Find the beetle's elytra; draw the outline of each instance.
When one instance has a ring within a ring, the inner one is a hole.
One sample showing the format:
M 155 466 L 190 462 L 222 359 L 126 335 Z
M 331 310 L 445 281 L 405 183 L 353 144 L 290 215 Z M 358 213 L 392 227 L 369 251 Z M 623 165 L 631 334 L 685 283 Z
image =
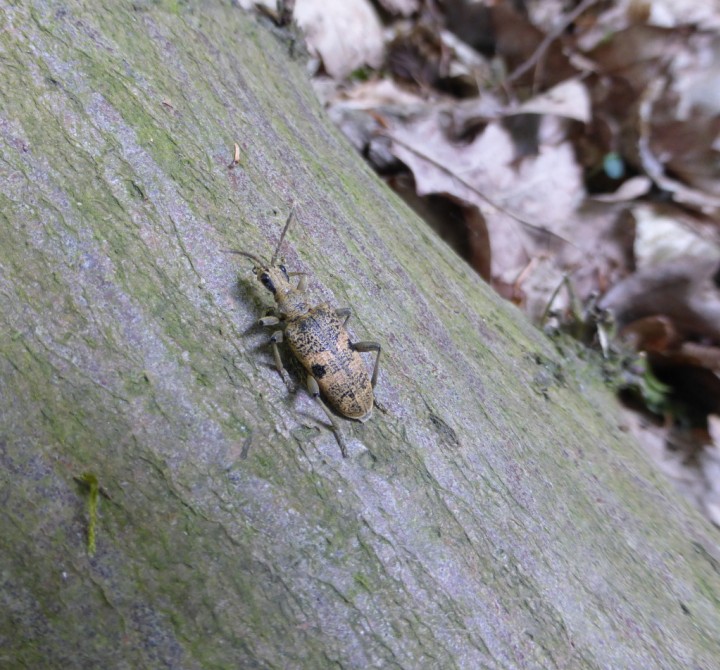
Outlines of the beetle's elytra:
M 373 405 L 373 386 L 363 361 L 351 342 L 344 324 L 333 310 L 324 303 L 308 310 L 302 318 L 286 318 L 285 337 L 294 354 L 317 383 L 322 395 L 337 412 L 344 416 L 363 421 L 371 416 Z
M 307 276 L 303 273 L 288 273 L 284 265 L 277 262 L 278 252 L 294 216 L 294 207 L 289 215 L 272 258 L 268 264 L 246 251 L 228 251 L 250 258 L 255 264 L 253 270 L 257 278 L 273 295 L 277 314 L 259 319 L 263 326 L 280 326 L 271 336 L 275 365 L 282 377 L 285 373 L 277 344 L 285 339 L 296 357 L 306 370 L 308 391 L 325 411 L 340 446 L 343 457 L 347 456 L 346 447 L 335 418 L 326 406 L 321 397 L 339 414 L 347 418 L 364 421 L 371 417 L 374 401 L 374 388 L 378 376 L 381 347 L 376 341 L 352 342 L 345 326 L 351 314 L 350 308 L 334 309 L 325 303 L 314 306 L 305 299 Z M 372 377 L 370 377 L 359 352 L 377 352 Z M 290 277 L 300 275 L 298 286 L 293 286 Z

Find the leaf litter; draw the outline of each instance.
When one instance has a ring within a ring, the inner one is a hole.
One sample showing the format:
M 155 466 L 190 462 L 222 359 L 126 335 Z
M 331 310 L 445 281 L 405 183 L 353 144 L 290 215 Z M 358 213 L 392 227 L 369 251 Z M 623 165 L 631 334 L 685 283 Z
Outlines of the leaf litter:
M 718 527 L 720 520 L 720 5 L 702 0 L 351 0 L 336 4 L 313 0 L 284 0 L 304 34 L 312 59 L 313 83 L 334 122 L 388 183 L 497 291 L 520 306 L 537 323 L 550 319 L 561 329 L 576 318 L 598 320 L 596 334 L 620 371 L 622 398 L 639 413 L 627 413 L 627 425 L 684 495 Z M 608 347 L 607 333 L 613 329 L 616 337 Z

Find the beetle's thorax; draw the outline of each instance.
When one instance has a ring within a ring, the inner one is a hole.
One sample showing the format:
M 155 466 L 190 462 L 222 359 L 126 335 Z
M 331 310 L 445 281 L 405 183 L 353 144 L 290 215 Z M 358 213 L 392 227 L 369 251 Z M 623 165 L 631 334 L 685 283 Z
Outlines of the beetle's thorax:
M 311 308 L 309 304 L 305 299 L 304 294 L 289 285 L 282 288 L 287 290 L 278 289 L 274 296 L 280 314 L 289 319 L 297 318 L 309 312 Z
M 306 301 L 303 293 L 293 286 L 284 265 L 261 267 L 255 270 L 257 277 L 265 287 L 272 293 L 281 315 L 289 319 L 297 318 L 307 313 L 311 307 Z

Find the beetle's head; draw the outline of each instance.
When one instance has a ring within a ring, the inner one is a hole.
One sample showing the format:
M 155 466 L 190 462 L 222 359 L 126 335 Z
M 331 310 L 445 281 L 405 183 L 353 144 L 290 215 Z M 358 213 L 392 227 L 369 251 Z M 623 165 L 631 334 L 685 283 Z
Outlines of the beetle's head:
M 285 293 L 290 289 L 290 281 L 288 273 L 281 259 L 279 263 L 277 261 L 278 254 L 286 233 L 292 221 L 294 214 L 294 205 L 291 210 L 273 255 L 269 263 L 263 261 L 256 256 L 248 252 L 237 250 L 226 250 L 226 253 L 232 253 L 244 256 L 254 261 L 255 265 L 253 271 L 260 282 L 275 296 L 278 292 Z
M 289 285 L 290 281 L 288 273 L 284 264 L 274 265 L 274 266 L 257 265 L 252 269 L 258 280 L 262 283 L 265 288 L 275 295 L 279 291 L 283 294 Z

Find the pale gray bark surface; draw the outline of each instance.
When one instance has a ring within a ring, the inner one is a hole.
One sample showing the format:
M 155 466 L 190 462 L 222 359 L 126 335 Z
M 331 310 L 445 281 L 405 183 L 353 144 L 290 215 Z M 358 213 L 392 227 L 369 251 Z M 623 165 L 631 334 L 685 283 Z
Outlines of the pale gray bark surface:
M 612 396 L 593 367 L 558 349 L 497 297 L 388 191 L 330 126 L 313 95 L 291 43 L 237 9 L 213 4 L 39 2 L 2 4 L 0 39 L 0 520 L 0 666 L 36 668 L 717 668 L 720 657 L 720 574 L 715 531 L 680 500 L 618 426 Z M 241 258 L 221 253 L 231 247 L 269 256 L 292 200 L 300 219 L 283 248 L 289 269 L 310 271 L 314 296 L 354 310 L 351 329 L 357 339 L 378 339 L 386 346 L 377 396 L 388 409 L 364 425 L 342 422 L 351 455 L 345 461 L 319 410 L 302 391 L 291 395 L 273 369 L 266 333 L 253 324 L 270 302 Z M 87 556 L 88 499 L 73 477 L 93 472 L 110 499 L 100 499 L 96 555 Z M 241 146 L 240 165 L 228 170 L 235 141 Z

